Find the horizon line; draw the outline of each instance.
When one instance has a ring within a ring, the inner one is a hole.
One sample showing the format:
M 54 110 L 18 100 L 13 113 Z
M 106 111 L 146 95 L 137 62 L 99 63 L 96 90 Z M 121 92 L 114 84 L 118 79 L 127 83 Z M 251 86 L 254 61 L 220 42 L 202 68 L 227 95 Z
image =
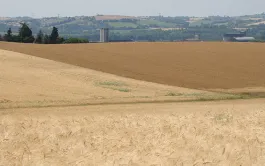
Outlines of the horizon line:
M 88 17 L 105 16 L 115 16 L 132 17 L 138 18 L 141 17 L 174 17 L 187 17 L 191 18 L 193 17 L 197 18 L 214 17 L 237 17 L 248 16 L 261 15 L 265 15 L 265 12 L 261 12 L 263 13 L 250 14 L 240 15 L 217 15 L 199 16 L 178 15 L 172 16 L 167 16 L 162 14 L 154 15 L 147 15 L 137 16 L 131 15 L 113 14 L 104 14 L 88 15 L 84 15 L 66 16 L 60 16 L 60 14 L 59 14 L 56 16 L 44 16 L 38 17 L 23 15 L 25 16 L 0 16 L 0 18 L 16 18 L 25 17 L 37 19 L 46 18 L 52 18 L 57 17 L 57 18 L 74 17 Z

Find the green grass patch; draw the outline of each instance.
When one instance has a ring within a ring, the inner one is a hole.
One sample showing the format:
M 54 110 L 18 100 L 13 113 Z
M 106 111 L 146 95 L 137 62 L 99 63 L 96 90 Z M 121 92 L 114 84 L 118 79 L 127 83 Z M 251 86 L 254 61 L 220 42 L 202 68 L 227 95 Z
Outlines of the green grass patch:
M 101 86 L 101 87 L 114 90 L 122 92 L 129 92 L 132 91 L 128 88 L 125 87 L 128 86 L 128 85 L 122 82 L 116 81 L 103 81 L 105 82 L 100 82 L 96 83 L 97 86 Z
M 250 99 L 250 98 L 249 96 L 237 95 L 233 95 L 227 94 L 229 95 L 224 95 L 220 96 L 216 95 L 217 96 L 209 96 L 201 97 L 196 100 L 200 101 L 212 101 L 225 100 L 229 100 L 244 99 Z
M 169 23 L 157 20 L 141 20 L 137 22 L 137 24 L 142 25 L 146 25 L 150 26 L 154 25 L 164 28 L 171 28 L 176 27 L 176 24 L 172 23 Z
M 188 96 L 195 97 L 202 96 L 206 94 L 204 93 L 187 93 L 189 94 L 185 94 L 183 95 L 190 97 Z
M 131 32 L 131 30 L 112 30 L 111 33 L 113 32 L 114 33 L 126 34 Z
M 251 98 L 265 98 L 265 92 L 242 92 L 244 93 L 240 93 L 239 95 Z
M 137 25 L 133 23 L 129 22 L 111 22 L 107 23 L 110 24 L 108 25 L 114 28 L 122 28 L 126 27 L 131 28 L 137 28 Z
M 184 94 L 179 93 L 169 92 L 165 95 L 168 96 L 173 96 L 171 97 L 176 96 L 180 96 Z
M 114 87 L 122 86 L 126 86 L 128 85 L 122 82 L 114 81 L 105 81 L 103 82 L 98 82 L 98 85 L 103 86 L 116 86 Z
M 212 21 L 208 20 L 197 20 L 199 21 L 191 22 L 189 26 L 192 27 L 201 26 L 203 24 L 209 24 L 207 25 L 212 24 Z
M 127 88 L 109 88 L 111 89 L 122 92 L 131 92 L 131 90 Z

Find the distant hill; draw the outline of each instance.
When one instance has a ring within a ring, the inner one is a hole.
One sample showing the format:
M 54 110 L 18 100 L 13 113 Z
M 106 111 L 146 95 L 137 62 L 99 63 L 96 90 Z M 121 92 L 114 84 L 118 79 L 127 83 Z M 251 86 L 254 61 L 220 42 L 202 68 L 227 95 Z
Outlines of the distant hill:
M 176 39 L 191 37 L 198 33 L 202 33 L 202 28 L 210 28 L 223 29 L 216 37 L 212 38 L 212 40 L 220 40 L 222 33 L 227 31 L 250 30 L 265 25 L 265 13 L 260 14 L 232 17 L 211 16 L 207 17 L 187 17 L 183 16 L 175 17 L 151 16 L 145 16 L 139 17 L 116 15 L 79 16 L 71 17 L 50 17 L 42 18 L 18 17 L 14 18 L 4 17 L 0 17 L 0 35 L 6 32 L 8 28 L 12 28 L 14 33 L 18 32 L 20 22 L 26 22 L 31 27 L 34 34 L 35 34 L 41 29 L 46 33 L 50 33 L 53 26 L 56 26 L 59 30 L 60 34 L 64 36 L 86 36 L 90 35 L 90 38 L 97 39 L 98 29 L 105 27 L 110 28 L 111 32 L 115 35 L 121 36 L 123 34 L 128 34 L 126 39 L 135 37 L 138 32 L 147 33 L 143 30 L 153 31 L 157 30 L 166 31 L 181 31 L 181 33 L 186 33 L 185 30 L 189 32 Z M 255 29 L 255 35 L 261 34 L 260 27 L 257 33 Z M 204 35 L 206 39 L 210 38 L 211 34 L 207 34 L 207 36 Z M 133 34 L 128 33 L 133 31 Z M 171 40 L 175 40 L 173 37 Z
M 114 20 L 129 19 L 136 19 L 136 17 L 130 16 L 115 15 L 99 15 L 95 16 L 95 19 L 98 20 Z
M 257 15 L 252 15 L 236 17 L 222 17 L 218 16 L 200 17 L 167 17 L 153 16 L 139 17 L 116 15 L 107 15 L 87 16 L 65 17 L 50 17 L 37 19 L 28 17 L 18 17 L 14 18 L 4 17 L 0 17 L 0 32 L 5 32 L 7 27 L 11 27 L 16 31 L 19 26 L 19 22 L 27 22 L 32 28 L 35 32 L 39 29 L 49 30 L 53 26 L 64 26 L 65 30 L 69 33 L 75 29 L 80 32 L 87 30 L 96 29 L 103 27 L 108 27 L 114 30 L 142 29 L 163 28 L 179 28 L 198 27 L 207 25 L 216 26 L 228 26 L 236 28 L 250 28 L 261 24 L 265 24 L 265 14 L 255 14 Z

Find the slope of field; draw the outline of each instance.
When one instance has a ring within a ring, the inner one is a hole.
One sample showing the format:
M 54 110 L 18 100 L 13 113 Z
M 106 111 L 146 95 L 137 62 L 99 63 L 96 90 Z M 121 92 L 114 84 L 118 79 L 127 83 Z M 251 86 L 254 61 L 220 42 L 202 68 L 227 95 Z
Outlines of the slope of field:
M 157 102 L 169 102 L 186 100 L 207 99 L 212 99 L 236 97 L 236 96 L 208 92 L 204 91 L 181 88 L 134 80 L 120 77 L 75 66 L 44 59 L 27 55 L 1 50 L 0 51 L 0 109 L 7 108 L 35 107 L 58 106 L 81 105 L 110 104 L 128 103 Z
M 232 101 L 213 103 L 149 104 L 100 106 L 78 107 L 27 109 L 10 110 L 0 111 L 0 165 L 63 165 L 84 165 L 107 166 L 111 165 L 116 166 L 124 165 L 133 166 L 150 166 L 159 165 L 174 166 L 183 165 L 226 166 L 230 165 L 237 166 L 264 165 L 265 161 L 265 100 L 251 100 L 249 101 Z
M 225 89 L 232 88 L 261 87 L 265 87 L 265 55 L 265 45 L 260 43 L 208 43 L 204 42 L 196 43 L 121 43 L 95 44 L 61 45 L 47 45 L 27 44 L 5 43 L 0 43 L 0 49 L 10 50 L 28 54 L 92 69 L 131 78 L 181 87 L 213 89 L 218 88 Z
M 256 165 L 262 165 L 265 161 L 265 121 L 265 99 L 259 99 L 192 103 L 196 100 L 229 99 L 238 95 L 223 94 L 164 85 L 125 78 L 76 66 L 14 52 L 0 50 L 0 165 L 96 165 L 103 166 L 114 165 L 145 166 L 164 165 L 170 166 L 181 165 L 239 165 L 243 166 Z M 60 57 L 62 56 L 53 51 L 53 56 Z M 184 100 L 190 103 L 173 103 Z M 34 45 L 25 45 L 25 47 L 30 46 L 36 49 Z

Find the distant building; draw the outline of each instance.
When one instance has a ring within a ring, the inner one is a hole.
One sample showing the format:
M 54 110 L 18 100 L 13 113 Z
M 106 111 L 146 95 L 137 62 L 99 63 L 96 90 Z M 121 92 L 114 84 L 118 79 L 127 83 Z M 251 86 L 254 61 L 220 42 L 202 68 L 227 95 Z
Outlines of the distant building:
M 186 41 L 200 41 L 200 35 L 196 35 L 198 34 L 194 35 L 194 38 L 190 38 L 183 40 Z
M 237 33 L 227 33 L 223 35 L 223 41 L 228 42 L 250 42 L 255 40 L 255 38 L 253 37 L 248 37 L 246 36 L 246 32 L 241 32 Z
M 255 41 L 255 38 L 253 37 L 236 37 L 235 40 L 237 42 L 250 42 Z
M 105 42 L 109 42 L 109 29 L 107 28 L 104 28 L 100 29 L 100 42 L 105 43 Z
M 242 37 L 246 37 L 246 32 L 241 32 L 237 33 L 227 33 L 223 35 L 223 41 L 228 42 L 235 41 L 235 38 Z

